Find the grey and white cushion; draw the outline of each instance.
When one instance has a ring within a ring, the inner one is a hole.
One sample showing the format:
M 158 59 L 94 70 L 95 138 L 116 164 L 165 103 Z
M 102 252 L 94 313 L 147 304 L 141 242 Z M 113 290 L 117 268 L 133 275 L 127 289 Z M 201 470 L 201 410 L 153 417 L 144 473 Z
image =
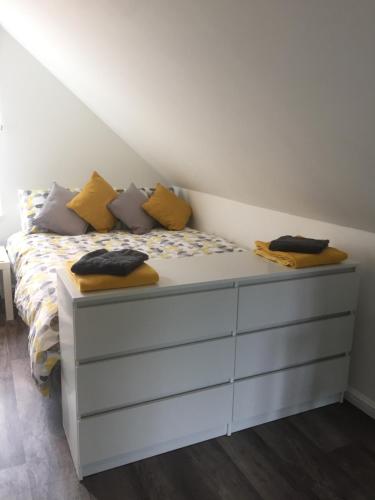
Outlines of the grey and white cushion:
M 120 220 L 133 234 L 144 234 L 148 232 L 156 226 L 156 221 L 143 210 L 142 206 L 148 199 L 146 194 L 132 183 L 126 191 L 120 193 L 118 197 L 110 203 L 108 204 L 108 208 L 116 218 Z
M 70 202 L 78 193 L 65 188 L 54 182 L 43 207 L 33 222 L 35 227 L 58 234 L 65 235 L 79 235 L 84 234 L 87 230 L 88 224 L 72 210 L 66 207 L 66 204 Z
M 50 190 L 40 189 L 34 189 L 30 190 L 18 190 L 19 207 L 20 211 L 21 225 L 22 230 L 26 232 L 30 232 L 34 225 L 34 220 L 42 209 L 49 194 Z

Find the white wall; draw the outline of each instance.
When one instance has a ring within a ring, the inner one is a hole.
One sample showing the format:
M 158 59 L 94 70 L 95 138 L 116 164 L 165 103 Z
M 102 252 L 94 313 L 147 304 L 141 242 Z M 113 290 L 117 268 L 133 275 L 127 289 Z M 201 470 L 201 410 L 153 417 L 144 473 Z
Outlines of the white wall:
M 155 167 L 177 184 L 255 205 L 375 232 L 375 140 L 375 56 L 375 0 L 156 0 L 148 1 L 126 0 L 97 1 L 87 0 L 0 0 L 0 19 L 4 26 L 69 88 Z
M 375 2 L 371 0 L 253 0 L 249 1 L 207 0 L 199 2 L 159 0 L 144 2 L 125 0 L 102 2 L 67 0 L 0 0 L 1 23 L 96 113 L 174 183 L 251 203 L 365 229 L 375 229 L 375 140 L 374 90 L 375 86 L 374 29 Z M 17 227 L 16 188 L 49 185 L 53 179 L 69 185 L 82 184 L 93 167 L 99 169 L 113 184 L 126 184 L 131 179 L 140 184 L 150 184 L 158 177 L 149 166 L 8 36 L 0 32 L 0 106 L 8 131 L 0 137 L 0 190 L 6 215 L 0 219 L 0 241 Z M 269 238 L 282 233 L 301 233 L 330 238 L 334 244 L 347 250 L 362 263 L 363 275 L 351 384 L 375 400 L 375 309 L 372 303 L 375 292 L 375 234 L 261 209 L 211 196 L 191 193 L 198 225 L 249 245 L 255 238 Z
M 0 193 L 4 215 L 0 219 L 0 242 L 4 242 L 8 235 L 19 228 L 19 219 L 17 205 L 17 188 L 48 188 L 54 180 L 66 186 L 82 186 L 93 169 L 97 169 L 111 183 L 117 186 L 126 186 L 131 180 L 141 185 L 151 185 L 161 177 L 118 136 L 113 132 L 23 48 L 0 28 L 0 114 L 6 129 L 0 136 Z
M 268 241 L 284 234 L 298 234 L 318 238 L 330 239 L 330 244 L 338 247 L 348 252 L 351 259 L 359 262 L 361 271 L 360 295 L 358 312 L 356 320 L 356 331 L 354 343 L 350 379 L 350 386 L 371 400 L 375 411 L 375 247 L 375 234 L 318 221 L 260 208 L 244 204 L 212 195 L 194 191 L 185 191 L 192 206 L 194 215 L 194 225 L 199 229 L 213 232 L 232 240 L 248 248 L 254 248 L 254 240 L 261 240 Z

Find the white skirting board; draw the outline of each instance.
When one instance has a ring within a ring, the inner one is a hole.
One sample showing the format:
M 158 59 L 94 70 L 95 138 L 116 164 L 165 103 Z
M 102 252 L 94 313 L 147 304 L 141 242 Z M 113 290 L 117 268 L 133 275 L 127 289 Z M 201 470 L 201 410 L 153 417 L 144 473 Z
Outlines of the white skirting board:
M 359 409 L 371 417 L 375 419 L 375 401 L 369 398 L 362 393 L 356 389 L 349 387 L 345 393 L 345 399 Z

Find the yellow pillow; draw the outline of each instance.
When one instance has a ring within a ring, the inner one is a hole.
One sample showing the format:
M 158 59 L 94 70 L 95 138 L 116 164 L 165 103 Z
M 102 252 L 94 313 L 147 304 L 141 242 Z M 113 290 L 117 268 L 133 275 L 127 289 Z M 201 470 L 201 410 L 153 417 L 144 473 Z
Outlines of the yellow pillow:
M 79 216 L 91 225 L 97 232 L 107 232 L 111 230 L 115 224 L 116 220 L 112 214 L 107 208 L 107 204 L 114 200 L 118 195 L 114 189 L 94 170 L 90 179 L 79 194 L 74 197 L 66 206 L 74 211 Z
M 154 193 L 142 206 L 145 211 L 152 217 L 157 220 L 160 224 L 170 230 L 182 230 L 186 225 L 192 213 L 190 205 L 170 191 L 162 185 L 158 183 Z

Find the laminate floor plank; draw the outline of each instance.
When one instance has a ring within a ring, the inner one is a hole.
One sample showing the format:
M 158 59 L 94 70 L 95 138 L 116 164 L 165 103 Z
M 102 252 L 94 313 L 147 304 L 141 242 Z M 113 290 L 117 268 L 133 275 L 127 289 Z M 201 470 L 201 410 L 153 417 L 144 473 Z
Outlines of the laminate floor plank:
M 42 396 L 36 386 L 30 374 L 30 367 L 28 359 L 16 359 L 11 362 L 16 396 L 18 413 L 21 424 L 20 430 L 22 434 L 26 460 L 40 462 L 44 461 L 49 463 L 51 469 L 59 470 L 65 467 L 67 461 L 71 466 L 71 459 L 69 450 L 62 426 L 61 405 L 58 394 L 54 397 L 48 398 Z
M 45 483 L 41 486 L 31 488 L 31 496 L 32 500 L 90 500 L 90 495 L 84 486 L 77 481 L 66 481 L 60 480 L 60 481 Z
M 292 423 L 296 428 L 324 452 L 329 452 L 333 450 L 350 444 L 352 440 L 347 431 L 346 428 L 341 428 L 337 424 L 337 417 L 340 418 L 340 416 L 345 410 L 346 405 L 336 404 L 334 407 L 338 409 L 338 414 L 333 417 L 333 414 L 329 415 L 323 407 L 317 412 L 306 412 L 301 414 L 288 417 L 288 422 Z
M 315 499 L 318 497 L 311 491 L 306 489 L 306 485 L 298 470 L 294 477 L 290 469 L 278 456 L 273 449 L 268 446 L 252 429 L 232 434 L 229 438 L 225 436 L 218 438 L 218 443 L 263 498 L 268 499 L 276 498 L 280 500 L 298 500 Z
M 227 499 L 232 497 L 241 500 L 261 499 L 260 495 L 242 472 L 233 462 L 227 454 L 223 452 L 222 448 L 216 440 L 211 440 L 199 444 L 184 448 L 179 450 L 180 462 L 178 470 L 175 470 L 175 474 L 179 474 L 187 488 L 190 483 L 199 486 L 200 490 L 195 498 L 219 499 Z M 172 452 L 169 456 L 169 464 L 173 464 L 175 457 Z M 194 498 L 191 494 L 189 498 Z
M 11 374 L 10 357 L 8 341 L 7 336 L 7 330 L 5 325 L 0 325 L 0 375 L 4 375 L 3 376 Z
M 113 469 L 84 478 L 82 484 L 89 494 L 89 498 L 93 500 L 133 500 L 146 499 L 147 497 L 144 491 L 137 472 L 133 464 L 130 465 Z
M 333 425 L 335 425 L 338 432 L 345 434 L 350 442 L 361 442 L 375 453 L 375 429 L 374 420 L 364 413 L 347 402 L 341 405 L 331 405 L 321 409 L 324 414 L 329 418 Z
M 26 465 L 20 465 L 0 470 L 0 500 L 32 500 L 32 496 L 27 474 Z
M 65 489 L 68 491 L 78 491 L 82 494 L 83 490 L 85 490 L 84 484 L 81 485 L 77 477 L 72 463 L 67 462 L 59 467 L 56 466 L 55 460 L 48 461 L 35 459 L 26 461 L 26 468 L 29 480 L 30 487 L 34 498 L 37 492 L 43 499 L 52 496 L 52 491 L 61 491 Z M 82 498 L 89 498 L 88 494 L 87 496 Z M 61 498 L 65 498 L 62 494 Z
M 25 455 L 22 436 L 20 432 L 21 424 L 18 417 L 15 394 L 13 382 L 11 375 L 0 375 L 0 470 L 15 466 L 25 464 Z
M 14 466 L 18 466 L 24 464 L 25 460 L 25 456 L 22 437 L 19 432 L 21 425 L 18 414 L 13 377 L 12 374 L 11 365 L 5 326 L 0 326 L 0 470 Z
M 368 498 L 375 498 L 375 454 L 359 443 L 355 443 L 350 445 L 339 448 L 331 452 L 330 456 L 345 472 L 350 477 L 357 481 L 368 496 Z
M 258 426 L 254 430 L 268 445 L 274 449 L 281 460 L 288 464 L 296 472 L 301 474 L 306 482 L 306 484 L 318 498 L 334 500 L 342 499 L 351 500 L 361 500 L 367 498 L 357 482 L 353 480 L 341 469 L 337 465 L 328 455 L 320 450 L 314 443 L 308 439 L 294 426 L 286 418 L 278 421 L 272 422 Z
M 5 332 L 8 344 L 8 348 L 9 352 L 10 360 L 21 359 L 28 359 L 28 328 L 22 321 L 19 317 L 16 317 L 14 321 L 10 321 L 5 323 Z
M 132 464 L 132 468 L 138 476 L 141 488 L 140 498 L 147 500 L 189 500 L 189 491 L 184 490 L 179 483 L 179 476 L 175 476 L 171 478 L 172 469 L 168 468 L 169 459 L 168 454 L 158 456 L 149 458 Z M 175 471 L 175 467 L 179 462 L 179 451 L 173 452 L 175 461 L 173 468 Z M 197 496 L 197 500 L 201 498 Z
M 38 500 L 52 500 L 56 499 L 83 500 L 88 500 L 90 496 L 84 485 L 79 482 L 77 478 L 62 425 L 61 405 L 60 394 L 56 393 L 50 398 L 42 397 L 30 375 L 30 366 L 29 359 L 20 357 L 12 360 L 11 363 L 19 421 L 19 434 L 21 434 L 24 448 L 25 466 L 28 477 L 32 499 Z

